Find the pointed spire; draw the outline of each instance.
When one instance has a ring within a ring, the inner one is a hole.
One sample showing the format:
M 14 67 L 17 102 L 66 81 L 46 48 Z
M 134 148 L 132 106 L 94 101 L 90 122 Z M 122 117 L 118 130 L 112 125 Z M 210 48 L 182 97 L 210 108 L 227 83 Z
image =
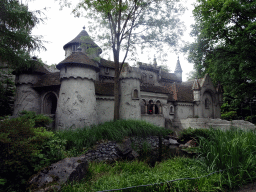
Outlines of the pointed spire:
M 83 30 L 85 30 L 85 26 L 83 26 Z
M 156 68 L 157 64 L 157 63 L 155 55 L 154 54 L 154 59 L 153 64 Z
M 183 72 L 180 64 L 179 57 L 178 55 L 177 65 L 176 63 L 175 72 L 174 70 L 175 73 L 182 72 Z

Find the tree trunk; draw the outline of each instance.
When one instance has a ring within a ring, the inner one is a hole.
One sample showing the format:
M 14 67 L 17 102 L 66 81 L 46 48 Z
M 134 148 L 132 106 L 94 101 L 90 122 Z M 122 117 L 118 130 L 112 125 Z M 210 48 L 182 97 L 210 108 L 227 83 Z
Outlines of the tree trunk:
M 115 75 L 114 80 L 114 121 L 119 119 L 119 105 L 120 101 L 119 88 L 119 77 Z

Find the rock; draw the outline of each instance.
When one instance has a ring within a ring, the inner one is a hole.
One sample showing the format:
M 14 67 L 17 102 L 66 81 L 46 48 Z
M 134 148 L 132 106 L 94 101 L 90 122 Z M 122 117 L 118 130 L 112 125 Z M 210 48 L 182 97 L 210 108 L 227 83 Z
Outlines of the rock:
M 74 180 L 78 181 L 85 177 L 87 173 L 88 167 L 88 163 L 84 155 L 83 156 L 77 157 L 66 158 L 42 170 L 31 178 L 28 183 L 29 183 L 29 187 L 28 188 L 29 190 L 34 192 L 45 191 L 60 190 L 60 186 L 65 183 L 69 181 L 74 181 Z
M 177 140 L 170 138 L 169 137 L 169 141 L 171 145 L 179 145 L 179 142 L 178 144 Z
M 132 151 L 131 142 L 130 138 L 126 139 L 124 139 L 122 143 L 117 143 L 116 145 L 116 149 L 117 151 L 120 156 L 125 156 L 131 152 Z
M 192 147 L 196 147 L 196 142 L 194 140 L 190 140 L 184 145 L 188 147 L 188 148 Z
M 127 156 L 128 161 L 129 160 L 133 160 L 137 158 L 138 156 L 139 158 L 139 155 L 136 151 L 132 150 Z

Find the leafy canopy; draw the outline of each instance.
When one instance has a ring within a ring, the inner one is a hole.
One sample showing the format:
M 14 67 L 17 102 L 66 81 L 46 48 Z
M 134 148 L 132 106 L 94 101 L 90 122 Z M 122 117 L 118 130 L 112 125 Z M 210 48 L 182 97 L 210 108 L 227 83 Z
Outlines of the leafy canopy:
M 22 4 L 18 1 L 14 0 L 0 0 L 0 35 L 1 39 L 0 44 L 0 62 L 7 62 L 10 67 L 15 68 L 29 68 L 32 63 L 27 61 L 30 59 L 29 53 L 32 51 L 37 50 L 44 48 L 40 39 L 40 37 L 35 37 L 31 35 L 31 30 L 42 20 L 36 16 L 42 13 L 39 11 L 31 12 L 26 5 Z
M 193 43 L 186 47 L 189 52 L 189 58 L 192 63 L 193 61 L 198 77 L 202 76 L 206 73 L 210 73 L 215 82 L 220 81 L 224 86 L 226 94 L 234 100 L 239 101 L 249 98 L 256 94 L 255 90 L 256 84 L 256 56 L 255 52 L 256 48 L 256 2 L 252 0 L 197 0 L 197 3 L 193 12 L 196 23 L 193 27 L 191 35 L 197 37 L 197 40 Z
M 92 19 L 88 27 L 93 33 L 94 37 L 96 37 L 105 45 L 101 48 L 105 50 L 113 50 L 114 60 L 119 59 L 119 54 L 121 50 L 124 51 L 124 58 L 119 61 L 124 62 L 127 57 L 128 52 L 130 52 L 130 58 L 135 58 L 136 52 L 136 46 L 143 48 L 147 47 L 151 48 L 155 47 L 158 52 L 165 51 L 165 45 L 172 46 L 177 46 L 183 31 L 184 27 L 180 21 L 178 16 L 183 13 L 185 9 L 179 0 L 117 0 L 84 0 L 79 3 L 74 11 L 73 11 L 76 16 L 84 16 Z

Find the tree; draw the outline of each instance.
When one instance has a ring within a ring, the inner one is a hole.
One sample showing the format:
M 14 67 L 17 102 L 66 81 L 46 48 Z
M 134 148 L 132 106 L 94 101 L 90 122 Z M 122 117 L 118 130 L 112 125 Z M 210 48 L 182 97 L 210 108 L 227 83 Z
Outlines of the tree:
M 81 16 L 81 10 L 86 10 L 86 18 L 93 18 L 93 24 L 98 28 L 93 32 L 104 32 L 98 35 L 105 42 L 104 45 L 112 48 L 115 65 L 114 90 L 115 103 L 114 112 L 114 120 L 119 119 L 119 77 L 126 59 L 129 53 L 133 57 L 135 53 L 136 46 L 138 45 L 142 48 L 147 47 L 154 47 L 160 51 L 165 49 L 164 45 L 172 46 L 176 46 L 179 41 L 184 29 L 178 17 L 179 14 L 183 13 L 185 9 L 179 1 L 180 0 L 84 0 L 78 4 L 75 10 L 73 11 L 77 16 Z M 123 49 L 124 55 L 123 59 L 120 59 L 120 53 Z
M 39 62 L 30 62 L 30 52 L 34 50 L 38 50 L 45 47 L 42 46 L 42 42 L 39 38 L 41 37 L 32 37 L 31 32 L 32 28 L 42 20 L 36 16 L 42 12 L 38 11 L 34 12 L 29 11 L 27 6 L 22 4 L 16 0 L 1 0 L 0 3 L 0 107 L 1 109 L 0 116 L 6 115 L 10 115 L 12 111 L 12 107 L 14 94 L 14 85 L 13 78 L 10 76 L 12 71 L 15 70 L 16 72 L 28 69 L 35 66 L 34 65 Z
M 190 61 L 194 62 L 194 66 L 199 77 L 208 72 L 215 82 L 216 84 L 219 80 L 224 86 L 226 98 L 228 98 L 235 106 L 239 106 L 245 99 L 249 100 L 256 95 L 256 56 L 255 52 L 256 48 L 256 2 L 252 0 L 207 0 L 197 0 L 197 3 L 193 12 L 196 23 L 193 27 L 192 35 L 197 37 L 196 41 L 188 46 L 189 56 Z
M 39 50 L 40 48 L 44 48 L 40 39 L 40 37 L 35 37 L 31 35 L 31 29 L 37 25 L 42 20 L 36 16 L 42 12 L 38 11 L 33 12 L 29 11 L 27 6 L 23 4 L 16 0 L 0 0 L 0 35 L 1 39 L 0 44 L 0 62 L 4 63 L 16 70 L 21 69 L 26 69 L 30 67 L 33 62 L 28 62 L 30 59 L 30 52 L 35 50 Z

